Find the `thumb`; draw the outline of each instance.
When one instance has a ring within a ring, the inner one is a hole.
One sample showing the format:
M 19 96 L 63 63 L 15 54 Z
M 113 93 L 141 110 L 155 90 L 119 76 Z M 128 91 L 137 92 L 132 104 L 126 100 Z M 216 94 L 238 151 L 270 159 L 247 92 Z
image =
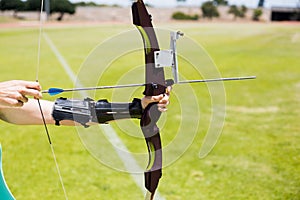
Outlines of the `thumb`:
M 161 95 L 153 96 L 151 98 L 149 102 L 149 103 L 158 102 L 165 96 L 162 94 Z

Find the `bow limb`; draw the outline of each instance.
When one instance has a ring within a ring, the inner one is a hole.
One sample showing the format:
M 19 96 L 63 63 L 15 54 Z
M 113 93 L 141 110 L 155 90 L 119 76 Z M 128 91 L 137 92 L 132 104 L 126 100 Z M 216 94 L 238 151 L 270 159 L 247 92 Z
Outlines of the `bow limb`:
M 137 0 L 132 6 L 133 22 L 136 26 L 140 33 L 143 39 L 144 44 L 145 62 L 145 89 L 143 94 L 147 96 L 152 96 L 162 94 L 164 94 L 166 90 L 166 86 L 164 72 L 162 68 L 155 68 L 154 55 L 154 51 L 159 51 L 159 47 L 157 39 L 155 32 L 153 28 L 151 17 L 148 12 L 142 0 Z M 147 106 L 143 113 L 140 123 L 141 128 L 145 138 L 148 150 L 149 156 L 149 161 L 147 169 L 145 173 L 145 187 L 147 188 L 148 192 L 146 199 L 154 199 L 154 194 L 158 186 L 159 181 L 162 175 L 162 156 L 161 141 L 159 129 L 156 124 L 159 119 L 161 114 L 158 110 L 157 103 L 152 103 Z

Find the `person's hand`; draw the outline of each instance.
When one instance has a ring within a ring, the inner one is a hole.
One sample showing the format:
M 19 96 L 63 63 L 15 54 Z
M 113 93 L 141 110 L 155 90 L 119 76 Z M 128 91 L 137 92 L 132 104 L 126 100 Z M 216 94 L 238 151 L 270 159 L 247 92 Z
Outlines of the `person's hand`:
M 156 96 L 144 96 L 141 101 L 142 107 L 144 109 L 151 103 L 157 102 L 158 110 L 162 112 L 166 112 L 167 110 L 167 106 L 168 106 L 170 102 L 169 103 L 169 98 L 171 90 L 172 89 L 170 85 L 168 88 L 167 86 L 166 92 L 167 93 Z
M 28 97 L 26 96 L 30 96 L 38 99 L 42 98 L 41 90 L 41 86 L 38 82 L 34 82 L 18 80 L 11 80 L 13 81 L 0 82 L 0 106 L 17 107 L 21 107 L 25 104 L 24 103 L 28 102 Z

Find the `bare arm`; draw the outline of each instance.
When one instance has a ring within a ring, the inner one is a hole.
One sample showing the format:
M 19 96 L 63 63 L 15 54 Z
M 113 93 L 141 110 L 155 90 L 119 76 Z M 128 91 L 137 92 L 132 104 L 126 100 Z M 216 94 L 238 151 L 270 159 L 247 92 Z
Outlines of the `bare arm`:
M 31 96 L 35 98 L 41 98 L 42 94 L 40 92 L 41 88 L 39 84 L 35 82 L 21 81 L 8 81 L 6 82 L 0 82 L 0 119 L 1 119 L 9 123 L 20 125 L 42 125 L 43 122 L 37 100 L 33 99 L 28 99 L 27 96 Z M 169 93 L 171 90 L 170 86 L 167 90 L 165 95 L 151 96 L 146 96 L 141 99 L 142 107 L 145 108 L 149 104 L 154 102 L 158 102 L 158 108 L 161 112 L 165 112 L 167 110 L 166 108 L 169 103 Z M 41 105 L 45 120 L 47 124 L 55 124 L 52 114 L 53 106 L 54 102 L 44 100 L 40 100 Z M 76 125 L 73 121 L 64 120 L 61 124 L 64 125 Z
M 38 104 L 37 100 L 33 99 L 28 99 L 28 102 L 26 103 L 21 107 L 0 107 L 0 118 L 6 122 L 18 125 L 43 125 L 43 123 L 40 110 Z M 54 102 L 44 100 L 40 100 L 40 101 L 42 108 L 43 113 L 45 118 L 46 124 L 55 124 L 55 122 L 52 116 L 52 111 Z M 60 124 L 65 125 L 74 125 L 76 124 L 72 121 L 65 120 Z
M 28 99 L 28 101 L 21 107 L 0 107 L 0 115 L 1 119 L 7 122 L 19 125 L 39 125 L 43 124 L 43 123 L 37 100 L 32 99 Z M 53 102 L 42 100 L 40 100 L 40 101 L 45 119 L 47 124 L 54 124 L 54 121 L 51 115 L 53 106 Z
M 0 119 L 1 119 L 9 123 L 20 125 L 42 125 L 43 123 L 40 110 L 38 104 L 37 100 L 33 99 L 27 99 L 29 100 L 20 107 L 10 107 L 0 106 Z M 166 95 L 152 96 L 146 96 L 142 98 L 142 107 L 144 108 L 150 103 L 154 102 L 158 102 L 158 109 L 162 112 L 167 111 L 167 106 L 169 103 L 169 96 L 167 93 Z M 47 124 L 56 124 L 52 116 L 52 113 L 54 102 L 44 100 L 40 100 L 41 105 L 45 120 Z M 60 123 L 63 125 L 74 125 L 77 124 L 72 121 L 65 120 Z

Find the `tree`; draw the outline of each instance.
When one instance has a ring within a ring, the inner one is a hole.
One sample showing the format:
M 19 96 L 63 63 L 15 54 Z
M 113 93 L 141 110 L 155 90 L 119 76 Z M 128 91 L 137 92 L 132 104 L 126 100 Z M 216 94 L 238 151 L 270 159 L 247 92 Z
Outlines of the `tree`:
M 214 17 L 219 17 L 219 13 L 216 6 L 213 2 L 209 1 L 205 2 L 204 2 L 201 7 L 202 12 L 203 14 L 203 18 L 207 18 L 212 19 Z
M 25 2 L 26 8 L 26 10 L 31 11 L 40 11 L 41 7 L 41 1 L 39 0 L 28 0 Z
M 70 2 L 67 0 L 50 0 L 50 14 L 56 13 L 60 13 L 59 18 L 58 16 L 57 20 L 60 21 L 62 20 L 65 13 L 74 14 L 75 12 L 75 5 Z M 27 10 L 36 11 L 40 11 L 41 3 L 41 1 L 39 0 L 27 0 L 26 5 Z
M 231 5 L 228 11 L 229 14 L 233 14 L 234 15 L 234 19 L 236 19 L 239 14 L 239 10 L 236 5 L 232 5 L 232 7 Z
M 243 5 L 243 6 L 240 7 L 240 8 L 235 5 L 234 5 L 230 6 L 230 7 L 228 11 L 229 14 L 233 14 L 234 15 L 234 19 L 236 19 L 237 17 L 244 18 L 245 16 L 246 11 L 247 13 L 247 7 Z
M 56 12 L 60 13 L 59 18 L 58 16 L 57 20 L 60 21 L 62 20 L 65 13 L 71 14 L 71 15 L 75 13 L 75 5 L 70 2 L 67 0 L 51 0 L 50 3 L 50 13 L 54 13 Z
M 17 17 L 17 12 L 23 10 L 24 10 L 24 2 L 23 2 L 20 0 L 0 0 L 0 9 L 1 11 L 10 10 L 14 11 L 13 14 L 14 17 Z
M 179 11 L 172 14 L 172 19 L 179 20 L 198 20 L 199 16 L 197 14 L 193 15 L 189 15 Z
M 90 1 L 92 2 L 88 2 L 80 1 L 82 2 L 74 3 L 76 7 L 77 6 L 88 7 L 89 6 L 93 7 L 102 6 L 97 4 L 97 3 Z
M 242 5 L 241 8 L 241 12 L 243 16 L 243 18 L 248 10 L 248 8 L 244 5 Z
M 252 19 L 255 21 L 259 21 L 260 18 L 263 13 L 262 9 L 258 8 L 254 10 L 253 13 Z

